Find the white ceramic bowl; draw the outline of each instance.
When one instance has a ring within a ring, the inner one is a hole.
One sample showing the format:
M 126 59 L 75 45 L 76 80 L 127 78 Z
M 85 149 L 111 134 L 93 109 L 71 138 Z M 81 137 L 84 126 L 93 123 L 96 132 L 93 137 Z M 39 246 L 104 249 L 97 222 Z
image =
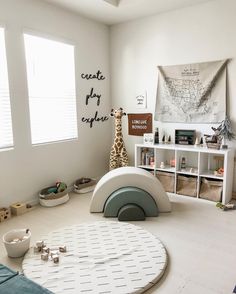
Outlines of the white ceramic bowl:
M 28 231 L 25 229 L 14 229 L 16 230 L 12 230 L 3 235 L 3 242 L 5 246 L 7 253 L 9 257 L 15 257 L 13 258 L 21 257 L 27 252 L 30 246 L 31 231 L 30 233 L 29 229 Z M 12 243 L 10 242 L 14 239 L 21 239 L 25 236 L 28 236 L 25 239 L 16 243 Z

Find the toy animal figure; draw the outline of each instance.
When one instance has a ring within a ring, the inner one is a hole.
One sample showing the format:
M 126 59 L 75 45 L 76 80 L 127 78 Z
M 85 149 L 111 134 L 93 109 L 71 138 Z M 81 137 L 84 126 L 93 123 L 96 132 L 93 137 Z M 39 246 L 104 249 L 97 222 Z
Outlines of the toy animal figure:
M 222 139 L 222 136 L 220 134 L 220 129 L 221 131 L 220 127 L 216 128 L 212 127 L 211 129 L 213 130 L 215 134 L 211 135 L 208 135 L 204 134 L 206 143 L 221 143 Z
M 128 157 L 123 138 L 122 131 L 122 117 L 127 114 L 125 113 L 124 113 L 122 108 L 120 108 L 116 110 L 112 109 L 111 112 L 110 116 L 113 116 L 115 119 L 115 135 L 114 142 L 111 149 L 110 156 L 110 170 L 120 167 L 123 167 L 128 165 Z

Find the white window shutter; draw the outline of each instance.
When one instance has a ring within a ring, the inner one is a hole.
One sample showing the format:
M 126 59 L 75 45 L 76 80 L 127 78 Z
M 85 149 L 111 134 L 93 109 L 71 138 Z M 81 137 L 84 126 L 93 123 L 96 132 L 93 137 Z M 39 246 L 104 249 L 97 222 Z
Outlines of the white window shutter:
M 8 74 L 6 54 L 5 40 L 4 29 L 0 27 L 0 149 L 4 148 L 8 148 L 13 146 L 12 120 L 11 113 L 10 99 L 9 90 Z
M 74 139 L 78 137 L 77 121 L 76 102 L 75 77 L 74 46 L 27 34 L 24 34 L 27 73 L 31 130 L 31 134 L 32 144 L 39 144 Z

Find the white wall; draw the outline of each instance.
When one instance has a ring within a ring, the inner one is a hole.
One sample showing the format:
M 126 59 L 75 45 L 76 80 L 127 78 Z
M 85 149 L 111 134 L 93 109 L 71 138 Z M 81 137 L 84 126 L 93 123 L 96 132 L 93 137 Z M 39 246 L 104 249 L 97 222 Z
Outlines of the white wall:
M 199 62 L 219 60 L 227 58 L 233 58 L 228 66 L 228 95 L 227 108 L 236 133 L 236 37 L 236 20 L 235 16 L 236 8 L 236 0 L 217 0 L 194 6 L 137 20 L 127 23 L 112 26 L 111 31 L 111 73 L 112 81 L 111 85 L 112 93 L 112 102 L 113 106 L 122 106 L 129 113 L 134 113 L 143 112 L 135 108 L 135 95 L 146 89 L 148 97 L 148 107 L 145 112 L 154 112 L 156 95 L 157 79 L 157 65 L 172 65 Z M 180 128 L 195 129 L 199 132 L 204 133 L 210 133 L 210 126 L 197 124 L 191 125 L 181 124 L 161 123 L 155 122 L 155 126 L 158 126 L 161 132 L 167 132 L 174 139 L 174 129 Z M 142 137 L 129 136 L 125 135 L 125 141 L 131 160 L 134 156 L 134 144 L 142 142 Z M 124 134 L 127 134 L 127 124 L 125 124 Z M 235 140 L 231 145 L 236 146 Z M 236 190 L 236 180 L 235 185 Z
M 82 117 L 93 116 L 97 108 L 100 115 L 108 114 L 110 110 L 109 67 L 109 27 L 75 15 L 40 1 L 32 0 L 0 0 L 0 24 L 6 28 L 6 40 L 10 85 L 14 138 L 15 146 L 13 150 L 7 151 L 0 151 L 0 207 L 18 201 L 22 201 L 30 199 L 37 199 L 37 194 L 40 189 L 53 183 L 59 179 L 70 185 L 78 178 L 82 176 L 101 176 L 108 170 L 109 151 L 111 143 L 111 137 L 110 133 L 111 127 L 110 120 L 103 123 L 96 123 L 92 129 L 80 121 Z M 57 40 L 68 41 L 76 46 L 76 74 L 78 121 L 79 140 L 32 147 L 30 137 L 29 112 L 28 108 L 27 87 L 23 40 L 22 35 L 24 29 L 35 31 L 46 36 L 51 36 Z M 80 78 L 81 72 L 95 73 L 99 68 L 107 78 L 103 81 L 85 81 Z M 95 101 L 90 101 L 89 106 L 85 106 L 85 95 L 89 93 L 91 86 L 95 88 L 97 93 L 102 94 L 101 105 L 97 107 Z

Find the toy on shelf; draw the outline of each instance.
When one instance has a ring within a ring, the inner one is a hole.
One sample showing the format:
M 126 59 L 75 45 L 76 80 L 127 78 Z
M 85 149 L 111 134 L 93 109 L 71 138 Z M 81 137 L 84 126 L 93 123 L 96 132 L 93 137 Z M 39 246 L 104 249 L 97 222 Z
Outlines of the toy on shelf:
M 216 176 L 223 176 L 224 174 L 224 169 L 222 168 L 220 168 L 216 170 L 215 169 L 214 174 Z
M 200 141 L 199 137 L 196 137 L 195 142 L 194 146 L 195 145 L 196 146 L 200 146 Z
M 216 149 L 220 149 L 223 136 L 222 138 L 222 135 L 220 133 L 220 127 L 216 128 L 212 127 L 211 129 L 215 132 L 213 133 L 215 134 L 211 135 L 204 134 L 206 144 L 208 148 Z
M 215 156 L 213 157 L 216 163 L 216 167 L 214 171 L 214 175 L 219 176 L 223 176 L 224 174 L 224 167 L 223 169 L 224 163 L 224 157 L 222 156 Z
M 170 159 L 170 167 L 175 167 L 176 165 L 176 160 L 174 159 Z
M 155 128 L 154 141 L 155 144 L 159 144 L 159 132 L 158 128 Z
M 164 162 L 161 162 L 160 167 L 162 169 L 166 168 L 165 167 L 165 166 Z
M 68 201 L 69 199 L 68 191 L 67 189 L 67 185 L 63 182 L 58 182 L 53 186 L 52 186 L 42 189 L 39 195 L 39 202 L 42 206 L 51 207 L 59 205 L 64 203 Z
M 77 179 L 74 185 L 74 192 L 81 194 L 82 193 L 87 193 L 93 191 L 97 183 L 97 180 L 93 178 L 89 178 L 84 177 Z
M 186 168 L 186 158 L 184 157 L 181 158 L 180 166 L 181 170 L 185 170 Z
M 9 208 L 2 207 L 1 209 L 0 207 L 0 222 L 2 222 L 10 218 L 11 217 L 11 213 Z
M 203 147 L 204 143 L 203 141 L 203 137 L 201 137 L 200 140 L 200 147 Z

